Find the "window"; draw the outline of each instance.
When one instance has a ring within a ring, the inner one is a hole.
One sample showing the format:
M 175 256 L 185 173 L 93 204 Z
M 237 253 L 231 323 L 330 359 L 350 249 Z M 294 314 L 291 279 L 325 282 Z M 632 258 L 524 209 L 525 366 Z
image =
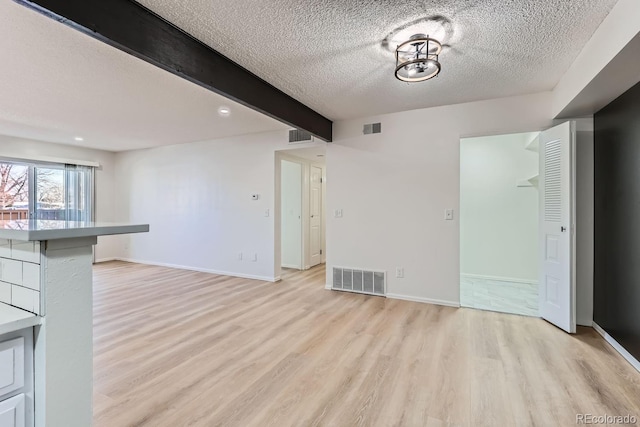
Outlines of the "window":
M 0 161 L 0 220 L 21 220 L 28 219 L 51 220 L 91 221 L 93 217 L 93 175 L 94 171 L 92 167 L 69 165 L 24 163 L 8 161 Z
M 28 208 L 28 166 L 10 163 L 0 163 L 0 208 L 3 213 L 1 219 L 5 219 L 4 214 L 4 210 L 26 210 L 25 217 L 27 216 Z M 21 214 L 13 218 L 5 218 L 8 219 L 23 219 Z

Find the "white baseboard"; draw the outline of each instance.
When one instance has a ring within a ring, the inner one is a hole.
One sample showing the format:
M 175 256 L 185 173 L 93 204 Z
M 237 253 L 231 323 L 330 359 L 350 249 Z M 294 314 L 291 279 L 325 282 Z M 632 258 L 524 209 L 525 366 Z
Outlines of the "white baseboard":
M 479 279 L 496 281 L 516 283 L 520 283 L 536 285 L 538 284 L 538 280 L 531 280 L 525 279 L 504 277 L 473 274 L 461 273 L 460 276 L 461 277 L 472 279 Z
M 248 274 L 224 271 L 179 265 L 166 263 L 162 263 L 128 258 L 116 258 L 116 260 L 147 265 L 151 265 L 172 268 L 193 271 L 208 273 L 227 276 L 251 279 L 272 282 L 276 282 L 280 280 L 280 277 L 273 277 L 253 275 Z
M 442 300 L 433 299 L 396 294 L 392 294 L 388 293 L 386 295 L 387 298 L 403 300 L 423 303 L 439 305 L 452 307 L 459 308 L 460 304 L 457 302 Z
M 595 330 L 620 354 L 637 370 L 640 372 L 640 362 L 632 355 L 612 337 L 602 328 L 594 321 L 592 325 Z
M 301 269 L 300 265 L 287 264 L 283 263 L 282 265 L 281 263 L 281 267 L 286 268 L 294 269 L 299 270 Z
M 105 258 L 97 259 L 93 262 L 96 263 L 101 263 L 105 262 L 116 261 L 120 260 L 119 258 L 115 257 L 107 257 L 109 258 Z

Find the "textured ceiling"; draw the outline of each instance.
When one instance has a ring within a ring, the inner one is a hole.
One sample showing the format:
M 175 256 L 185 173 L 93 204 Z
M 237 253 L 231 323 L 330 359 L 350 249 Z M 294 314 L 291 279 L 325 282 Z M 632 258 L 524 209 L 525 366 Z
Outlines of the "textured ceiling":
M 291 0 L 141 0 L 144 5 L 325 116 L 335 120 L 549 90 L 553 88 L 613 5 L 616 0 L 448 0 L 432 1 L 350 0 L 311 0 L 303 2 Z M 0 52 L 4 60 L 0 72 L 0 134 L 10 135 L 116 151 L 217 138 L 233 135 L 287 128 L 281 124 L 36 13 L 9 0 L 0 0 Z M 399 82 L 393 76 L 394 63 L 393 46 L 402 38 L 419 31 L 441 38 L 446 45 L 440 58 L 443 70 L 439 77 L 426 82 L 411 84 Z M 232 116 L 221 119 L 216 112 L 222 104 L 232 108 Z M 419 21 L 425 17 L 437 18 L 425 25 Z M 412 21 L 419 24 L 396 33 Z M 83 142 L 74 141 L 75 136 L 85 137 Z
M 217 0 L 141 0 L 140 3 L 330 119 L 343 119 L 550 90 L 554 87 L 614 4 L 616 0 L 441 0 L 437 1 L 347 0 L 247 0 L 239 1 Z M 440 57 L 442 71 L 440 76 L 427 82 L 410 84 L 397 81 L 393 75 L 395 60 L 393 53 L 382 44 L 385 37 L 396 29 L 426 17 L 437 17 L 436 23 L 426 25 L 421 32 L 442 37 L 446 47 Z
M 0 53 L 3 59 L 0 69 L 0 134 L 36 139 L 115 151 L 210 139 L 240 134 L 288 128 L 283 124 L 204 89 L 78 32 L 8 0 L 0 0 Z M 219 116 L 218 109 L 222 104 L 231 108 L 231 116 L 224 118 Z M 74 136 L 82 136 L 84 141 L 76 142 Z

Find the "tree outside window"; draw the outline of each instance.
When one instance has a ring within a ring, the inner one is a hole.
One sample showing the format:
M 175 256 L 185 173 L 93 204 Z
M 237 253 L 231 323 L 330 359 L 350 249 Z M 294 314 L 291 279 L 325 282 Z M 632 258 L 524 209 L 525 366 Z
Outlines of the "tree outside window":
M 16 209 L 21 208 L 28 209 L 28 166 L 6 163 L 0 163 L 0 208 L 5 209 L 11 208 Z

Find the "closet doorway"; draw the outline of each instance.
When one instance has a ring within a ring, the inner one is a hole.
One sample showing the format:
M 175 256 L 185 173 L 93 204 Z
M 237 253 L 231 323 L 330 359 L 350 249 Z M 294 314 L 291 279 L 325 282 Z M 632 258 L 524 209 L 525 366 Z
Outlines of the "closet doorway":
M 461 139 L 460 156 L 460 306 L 530 316 L 539 316 L 539 293 L 538 288 L 539 266 L 539 198 L 538 185 L 539 163 L 539 132 Z

